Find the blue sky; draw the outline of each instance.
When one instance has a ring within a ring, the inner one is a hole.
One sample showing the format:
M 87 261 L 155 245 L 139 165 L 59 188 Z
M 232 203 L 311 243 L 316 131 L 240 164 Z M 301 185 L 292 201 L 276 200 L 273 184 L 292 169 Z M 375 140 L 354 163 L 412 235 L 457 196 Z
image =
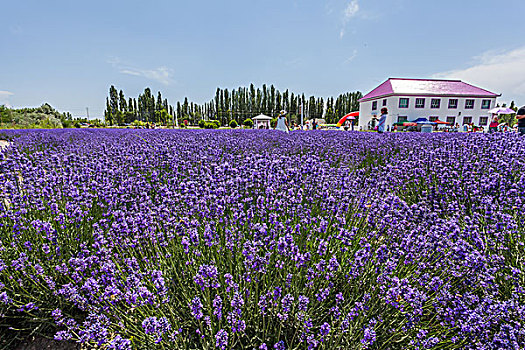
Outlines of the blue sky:
M 97 1 L 19 1 L 3 2 L 0 35 L 0 103 L 15 107 L 37 106 L 47 102 L 61 111 L 69 111 L 76 116 L 84 116 L 88 106 L 91 118 L 102 116 L 110 84 L 123 91 L 127 97 L 135 97 L 147 87 L 160 92 L 173 104 L 187 96 L 190 100 L 200 103 L 210 101 L 217 86 L 232 89 L 240 86 L 273 84 L 279 89 L 325 97 L 358 90 L 366 93 L 389 77 L 438 78 L 458 78 L 501 94 L 500 102 L 515 100 L 519 105 L 525 104 L 525 0 L 478 1 L 464 0 L 287 0 Z

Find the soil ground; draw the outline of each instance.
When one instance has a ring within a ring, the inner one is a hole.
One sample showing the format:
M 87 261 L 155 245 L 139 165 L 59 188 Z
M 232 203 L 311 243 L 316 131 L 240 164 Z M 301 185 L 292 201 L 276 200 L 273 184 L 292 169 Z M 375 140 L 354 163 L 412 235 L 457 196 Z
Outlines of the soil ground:
M 73 342 L 57 341 L 51 339 L 47 339 L 43 337 L 33 337 L 32 339 L 28 339 L 22 342 L 16 347 L 13 349 L 20 350 L 44 350 L 48 349 L 53 350 L 80 350 L 81 348 L 79 344 Z

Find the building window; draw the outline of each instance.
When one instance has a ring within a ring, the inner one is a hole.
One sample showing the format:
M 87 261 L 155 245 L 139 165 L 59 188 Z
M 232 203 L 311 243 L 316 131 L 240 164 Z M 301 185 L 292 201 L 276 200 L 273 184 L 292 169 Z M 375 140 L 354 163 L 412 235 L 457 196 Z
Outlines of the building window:
M 434 122 L 440 118 L 437 116 L 430 116 L 429 119 L 430 122 Z
M 486 126 L 488 123 L 488 116 L 481 116 L 480 118 L 479 125 L 482 126 Z
M 458 100 L 456 99 L 449 99 L 449 101 L 448 108 L 451 109 L 456 109 L 458 105 Z
M 415 107 L 418 108 L 424 108 L 425 106 L 425 99 L 423 98 L 416 98 L 416 100 Z
M 438 99 L 432 99 L 431 102 L 431 108 L 435 109 L 439 109 L 440 107 L 440 101 L 442 100 Z
M 472 99 L 466 99 L 465 102 L 465 109 L 473 109 L 474 107 L 474 100 Z
M 382 106 L 387 106 L 387 99 L 383 99 Z
M 490 109 L 491 104 L 491 100 L 482 100 L 482 107 L 480 108 L 485 109 Z
M 399 101 L 399 108 L 408 108 L 409 106 L 409 98 L 400 98 Z
M 403 122 L 407 121 L 408 117 L 406 116 L 398 116 L 397 121 L 398 122 Z
M 467 116 L 463 117 L 463 125 L 468 124 L 470 124 L 472 121 L 472 117 L 470 116 Z
M 456 117 L 454 116 L 447 116 L 446 121 L 448 123 L 451 125 L 454 125 L 455 123 L 455 121 Z
M 377 110 L 377 101 L 373 101 L 372 104 L 372 110 Z

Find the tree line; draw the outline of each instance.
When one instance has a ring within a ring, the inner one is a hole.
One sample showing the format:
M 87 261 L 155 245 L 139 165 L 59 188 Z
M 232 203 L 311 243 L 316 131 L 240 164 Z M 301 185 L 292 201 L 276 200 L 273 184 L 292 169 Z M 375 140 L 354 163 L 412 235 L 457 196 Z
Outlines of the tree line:
M 40 107 L 32 108 L 21 108 L 17 109 L 13 108 L 9 108 L 3 105 L 0 105 L 0 128 L 63 128 L 80 127 L 82 123 L 88 123 L 87 119 L 79 118 L 75 118 L 68 112 L 60 113 L 50 105 L 47 103 L 43 103 Z M 96 126 L 100 126 L 101 124 L 99 120 L 90 120 L 89 123 Z
M 200 104 L 188 101 L 187 97 L 173 105 L 169 104 L 159 90 L 156 99 L 150 88 L 145 88 L 144 92 L 136 98 L 126 98 L 122 90 L 118 91 L 114 86 L 110 87 L 104 114 L 106 123 L 110 125 L 122 125 L 131 123 L 135 121 L 167 125 L 182 125 L 186 120 L 189 125 L 196 125 L 202 120 L 218 120 L 221 125 L 228 125 L 233 119 L 240 125 L 247 119 L 263 114 L 274 117 L 283 109 L 287 111 L 290 122 L 299 124 L 301 120 L 301 107 L 305 120 L 315 118 L 324 118 L 327 124 L 335 124 L 344 114 L 360 109 L 358 100 L 363 96 L 360 91 L 341 94 L 336 98 L 330 97 L 325 100 L 321 97 L 311 96 L 307 98 L 304 94 L 298 95 L 288 91 L 281 92 L 272 85 L 263 84 L 261 88 L 255 88 L 254 84 L 250 84 L 250 88 L 242 87 L 232 90 L 217 88 L 213 99 L 206 103 Z

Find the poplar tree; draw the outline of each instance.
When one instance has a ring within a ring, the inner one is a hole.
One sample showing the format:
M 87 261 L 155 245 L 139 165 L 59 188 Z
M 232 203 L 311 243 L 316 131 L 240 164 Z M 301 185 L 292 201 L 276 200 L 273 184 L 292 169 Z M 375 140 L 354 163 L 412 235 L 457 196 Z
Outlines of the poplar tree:
M 268 114 L 268 107 L 267 109 L 268 101 L 268 97 L 267 88 L 265 84 L 263 84 L 262 91 L 262 100 L 261 109 L 261 113 Z
M 113 125 L 113 116 L 111 108 L 111 106 L 108 96 L 106 99 L 105 122 L 110 125 Z
M 127 104 L 126 99 L 122 90 L 120 90 L 119 95 L 119 108 L 122 113 L 127 112 L 128 108 L 127 109 Z
M 158 95 L 156 103 L 156 107 L 155 110 L 160 112 L 163 108 L 163 101 L 162 96 L 160 91 L 158 91 Z
M 109 105 L 110 109 L 107 111 L 111 114 L 111 118 L 112 122 L 116 122 L 116 117 L 117 113 L 119 110 L 119 100 L 117 91 L 113 85 L 112 84 L 109 90 Z

